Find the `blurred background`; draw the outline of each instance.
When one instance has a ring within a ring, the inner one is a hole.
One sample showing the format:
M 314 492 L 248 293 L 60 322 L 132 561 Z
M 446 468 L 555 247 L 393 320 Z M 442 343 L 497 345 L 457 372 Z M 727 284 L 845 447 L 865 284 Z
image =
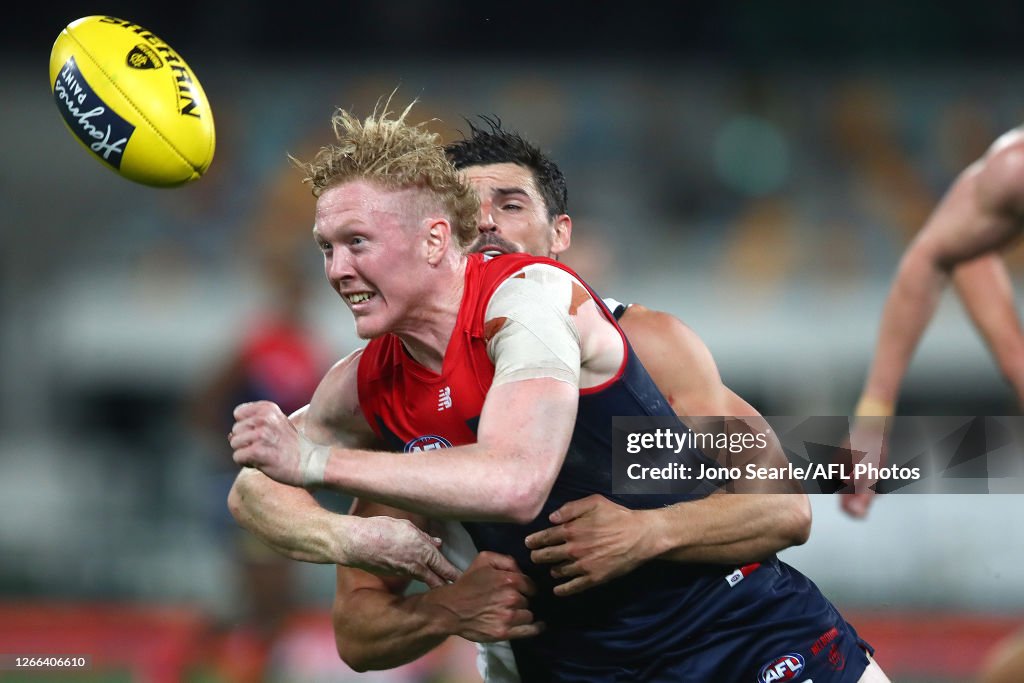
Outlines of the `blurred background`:
M 92 654 L 92 672 L 23 680 L 226 681 L 474 681 L 471 648 L 454 640 L 421 663 L 396 671 L 358 676 L 337 660 L 329 624 L 334 568 L 282 562 L 236 529 L 224 504 L 234 469 L 225 439 L 234 403 L 256 397 L 300 407 L 329 363 L 358 347 L 349 315 L 326 285 L 311 234 L 313 200 L 286 156 L 305 158 L 330 138 L 329 117 L 338 105 L 368 115 L 377 99 L 398 87 L 398 102 L 421 98 L 414 115 L 451 140 L 474 114 L 494 114 L 551 153 L 566 174 L 575 229 L 568 261 L 604 294 L 673 312 L 697 331 L 712 350 L 726 382 L 766 415 L 849 415 L 868 367 L 883 299 L 901 253 L 955 175 L 1024 117 L 1024 61 L 1018 43 L 1024 5 L 1012 2 L 704 3 L 654 10 L 641 3 L 539 3 L 492 5 L 406 1 L 299 6 L 231 1 L 216 4 L 48 3 L 46 8 L 19 7 L 0 24 L 2 250 L 0 268 L 0 653 Z M 815 496 L 812 540 L 782 558 L 811 576 L 874 645 L 893 681 L 968 681 L 996 640 L 1024 622 L 1024 547 L 1019 496 L 886 496 L 863 522 L 840 515 L 837 498 Z M 53 39 L 70 20 L 98 12 L 132 19 L 173 45 L 198 73 L 216 115 L 218 152 L 208 175 L 184 189 L 156 190 L 124 181 L 91 158 L 65 128 L 49 92 L 46 65 Z M 917 415 L 1014 415 L 1020 410 L 957 302 L 947 296 L 915 359 L 898 410 Z M 1021 251 L 1006 254 L 1015 278 L 1023 275 Z

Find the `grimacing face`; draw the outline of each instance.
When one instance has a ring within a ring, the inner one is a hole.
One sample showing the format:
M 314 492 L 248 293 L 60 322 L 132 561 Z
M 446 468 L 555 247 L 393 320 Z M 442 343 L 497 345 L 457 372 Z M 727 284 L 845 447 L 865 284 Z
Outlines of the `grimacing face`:
M 343 299 L 353 315 L 358 336 L 364 339 L 374 338 L 388 332 L 399 332 L 414 317 L 421 294 L 421 269 L 428 268 L 422 256 L 421 242 L 418 237 L 417 215 L 403 207 L 418 205 L 407 195 L 415 190 L 395 192 L 365 181 L 355 181 L 328 188 L 317 200 L 314 238 L 323 254 L 325 274 L 332 287 Z
M 465 178 L 478 194 L 481 206 L 478 224 L 480 235 L 469 248 L 469 252 L 525 252 L 540 256 L 555 256 L 568 247 L 568 216 L 560 216 L 550 221 L 544 200 L 536 185 L 532 171 L 514 162 L 469 166 L 463 169 Z

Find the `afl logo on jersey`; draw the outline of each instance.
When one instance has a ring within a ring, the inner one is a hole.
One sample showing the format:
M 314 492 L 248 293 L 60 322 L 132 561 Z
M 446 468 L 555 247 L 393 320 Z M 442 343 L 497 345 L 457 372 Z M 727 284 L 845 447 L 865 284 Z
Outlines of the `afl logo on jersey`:
M 427 451 L 453 447 L 451 443 L 443 437 L 434 435 L 425 435 L 411 440 L 405 444 L 404 449 L 405 454 L 406 453 Z
M 805 664 L 803 657 L 797 653 L 790 653 L 773 660 L 763 666 L 759 672 L 758 683 L 774 683 L 795 680 L 798 675 L 804 670 Z

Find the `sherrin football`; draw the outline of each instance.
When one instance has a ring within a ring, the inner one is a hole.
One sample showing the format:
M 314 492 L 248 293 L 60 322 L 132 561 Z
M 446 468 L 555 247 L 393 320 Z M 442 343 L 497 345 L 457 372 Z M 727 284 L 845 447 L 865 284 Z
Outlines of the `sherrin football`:
M 150 186 L 173 187 L 198 179 L 211 166 L 215 147 L 215 130 L 211 109 L 198 78 L 180 55 L 156 35 L 133 22 L 109 16 L 88 16 L 72 22 L 58 35 L 51 52 L 49 67 L 50 83 L 55 102 L 69 130 L 101 162 L 128 179 Z

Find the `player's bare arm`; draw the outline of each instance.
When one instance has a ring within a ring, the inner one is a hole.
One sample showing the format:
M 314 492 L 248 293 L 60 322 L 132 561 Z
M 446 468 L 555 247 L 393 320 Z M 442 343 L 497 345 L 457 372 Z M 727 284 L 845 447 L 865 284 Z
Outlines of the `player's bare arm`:
M 359 449 L 320 447 L 268 413 L 264 404 L 249 404 L 238 407 L 232 444 L 237 464 L 256 466 L 273 478 L 294 485 L 306 485 L 317 479 L 330 488 L 434 517 L 467 520 L 491 520 L 527 523 L 538 514 L 564 461 L 576 414 L 580 381 L 597 384 L 613 375 L 624 353 L 617 330 L 602 315 L 589 295 L 573 299 L 584 288 L 565 285 L 565 305 L 552 305 L 552 290 L 529 279 L 510 278 L 510 309 L 489 314 L 488 320 L 503 320 L 488 346 L 495 365 L 495 379 L 484 403 L 475 444 L 446 449 L 421 457 Z
M 993 238 L 998 244 L 980 257 L 958 265 L 953 272 L 953 280 L 958 296 L 990 350 L 1004 376 L 1014 389 L 1020 405 L 1024 408 L 1024 337 L 1016 307 L 1012 281 L 1002 258 L 995 250 L 1015 240 L 1024 226 L 1024 136 L 1019 129 L 1005 134 L 993 146 L 974 182 L 980 210 L 992 214 Z
M 867 415 L 886 415 L 892 413 L 909 363 L 924 331 L 934 314 L 943 289 L 953 268 L 970 260 L 1005 247 L 1020 234 L 1024 210 L 1024 138 L 1019 130 L 1014 130 L 997 140 L 983 158 L 973 164 L 960 174 L 905 253 L 884 306 L 874 358 L 857 413 Z
M 337 562 L 337 588 L 333 613 L 338 654 L 355 670 L 386 669 L 413 661 L 455 634 L 480 643 L 534 635 L 543 627 L 535 623 L 525 604 L 534 587 L 508 557 L 491 553 L 483 554 L 461 575 L 442 558 L 437 560 L 426 517 L 358 499 L 348 516 L 324 510 L 306 489 L 280 484 L 253 468 L 243 468 L 232 496 L 232 507 L 240 522 L 295 559 L 320 562 Z M 358 406 L 344 401 L 351 389 L 347 374 L 357 361 L 357 355 L 339 363 L 324 379 L 310 405 L 289 419 L 296 430 L 318 440 L 339 439 L 341 444 L 354 442 L 348 422 L 358 417 Z M 412 576 L 439 590 L 407 596 L 402 595 Z M 372 439 L 372 432 L 359 438 Z M 366 550 L 353 553 L 349 548 Z
M 415 660 L 454 635 L 476 642 L 492 642 L 536 635 L 544 626 L 533 622 L 527 599 L 535 591 L 532 582 L 518 570 L 512 558 L 494 553 L 481 553 L 456 581 L 423 593 L 404 595 L 409 579 L 378 576 L 356 568 L 339 566 L 332 614 L 337 648 L 342 659 L 356 671 L 392 668 Z M 426 518 L 374 503 L 357 501 L 349 514 L 370 519 L 403 516 L 420 526 L 426 525 Z
M 750 563 L 807 540 L 811 526 L 810 507 L 805 494 L 754 493 L 745 495 L 720 494 L 655 510 L 630 510 L 597 495 L 568 503 L 550 516 L 554 527 L 531 535 L 527 540 L 534 562 L 553 564 L 552 575 L 568 580 L 555 589 L 558 595 L 569 595 L 613 579 L 656 557 L 683 562 Z M 706 346 L 695 333 L 673 316 L 634 305 L 619 320 L 636 353 L 679 415 L 761 418 L 757 411 L 722 383 L 717 367 Z
M 277 482 L 256 469 L 243 466 L 229 495 L 228 505 L 239 524 L 281 553 L 300 561 L 346 565 L 386 574 L 402 574 L 414 577 L 432 586 L 457 578 L 458 572 L 438 551 L 439 542 L 406 520 L 385 516 L 363 519 L 333 513 L 321 507 L 314 497 L 304 488 Z M 330 440 L 348 444 L 370 444 L 374 438 L 358 411 L 358 402 L 353 406 L 348 392 L 349 374 L 353 376 L 358 358 L 358 351 L 338 363 L 327 373 L 307 407 L 286 418 L 274 403 L 260 402 L 261 416 L 278 427 L 281 433 L 304 434 L 315 442 Z
M 1013 129 L 996 140 L 983 157 L 961 172 L 903 256 L 883 308 L 874 356 L 855 413 L 856 417 L 893 415 L 902 383 L 919 342 L 936 311 L 943 290 L 956 268 L 958 292 L 969 313 L 998 357 L 1023 346 L 1015 311 L 1007 317 L 997 319 L 996 312 L 1013 310 L 1012 291 L 1007 280 L 1002 280 L 996 253 L 1019 236 L 1024 223 L 1024 136 L 1020 129 Z M 875 462 L 884 457 L 886 437 L 877 421 L 873 425 L 860 420 L 852 426 L 852 437 L 865 444 L 857 448 Z M 841 497 L 842 508 L 851 516 L 864 517 L 873 498 L 869 490 Z M 1012 370 L 1019 361 L 1002 356 L 999 367 Z M 1017 387 L 1016 373 L 1007 377 Z

